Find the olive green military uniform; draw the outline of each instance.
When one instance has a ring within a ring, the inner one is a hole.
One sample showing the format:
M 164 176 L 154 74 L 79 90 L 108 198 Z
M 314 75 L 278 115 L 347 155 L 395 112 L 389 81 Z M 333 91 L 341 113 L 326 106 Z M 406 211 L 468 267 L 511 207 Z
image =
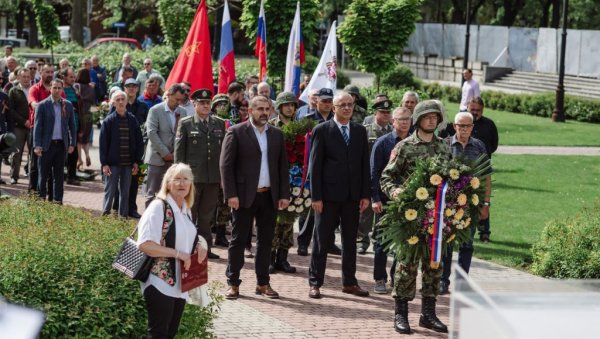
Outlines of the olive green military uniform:
M 192 216 L 200 235 L 206 239 L 210 248 L 212 244 L 212 236 L 210 226 L 211 220 L 217 206 L 220 183 L 219 161 L 222 141 L 225 135 L 225 125 L 222 120 L 209 116 L 204 122 L 196 114 L 180 119 L 175 142 L 174 161 L 188 164 L 191 168 L 194 176 L 195 196 L 194 204 L 192 208 Z
M 415 166 L 416 160 L 423 157 L 441 155 L 451 158 L 451 152 L 447 144 L 440 138 L 433 136 L 432 142 L 423 142 L 417 135 L 417 130 L 412 135 L 401 141 L 395 146 L 391 154 L 389 163 L 384 170 L 381 177 L 381 186 L 382 190 L 387 196 L 391 197 L 395 196 L 394 192 L 400 192 L 403 188 L 403 184 L 412 172 Z M 414 299 L 416 290 L 416 281 L 419 258 L 422 263 L 421 268 L 423 277 L 421 294 L 424 298 L 427 297 L 436 298 L 439 290 L 439 284 L 442 273 L 442 265 L 436 269 L 430 268 L 428 255 L 420 258 L 418 256 L 414 261 L 406 257 L 401 252 L 400 254 L 394 277 L 393 297 L 409 300 Z M 422 255 L 422 250 L 417 252 Z
M 352 121 L 362 125 L 362 124 L 364 120 L 367 115 L 367 111 L 363 108 L 355 104 L 353 110 L 353 112 L 351 120 Z

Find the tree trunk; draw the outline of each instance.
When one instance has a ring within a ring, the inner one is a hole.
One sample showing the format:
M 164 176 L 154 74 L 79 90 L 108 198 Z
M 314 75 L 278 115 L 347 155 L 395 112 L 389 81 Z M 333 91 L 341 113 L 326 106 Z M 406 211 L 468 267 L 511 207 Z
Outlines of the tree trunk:
M 554 28 L 558 29 L 559 28 L 560 20 L 560 11 L 561 7 L 560 0 L 552 0 L 552 18 L 551 27 Z
M 31 47 L 35 47 L 39 46 L 38 31 L 36 23 L 36 17 L 31 6 L 27 6 L 26 12 L 29 22 L 30 27 L 29 28 L 29 46 Z
M 465 22 L 465 14 L 464 10 L 460 6 L 461 1 L 459 0 L 452 0 L 452 8 L 453 6 L 452 14 L 451 23 L 458 24 L 464 24 Z
M 83 46 L 83 29 L 85 22 L 86 2 L 79 0 L 72 0 L 71 5 L 72 10 L 71 11 L 70 34 L 71 41 L 75 42 Z
M 539 26 L 542 27 L 548 27 L 549 21 L 549 13 L 551 2 L 551 0 L 540 0 L 540 5 L 542 9 L 542 15 L 539 22 Z
M 504 8 L 504 16 L 502 22 L 502 26 L 513 26 L 516 20 L 519 11 L 523 8 L 524 4 L 524 0 L 503 0 Z

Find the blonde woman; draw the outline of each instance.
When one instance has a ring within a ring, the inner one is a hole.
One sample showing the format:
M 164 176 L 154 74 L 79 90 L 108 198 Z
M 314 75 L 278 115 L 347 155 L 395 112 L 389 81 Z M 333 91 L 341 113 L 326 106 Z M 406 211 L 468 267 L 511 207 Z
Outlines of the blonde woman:
M 197 234 L 196 228 L 190 217 L 190 208 L 193 204 L 194 193 L 192 169 L 187 165 L 179 163 L 171 166 L 165 174 L 155 200 L 148 206 L 139 222 L 138 229 L 138 249 L 155 259 L 148 280 L 142 283 L 142 289 L 148 314 L 148 338 L 173 338 L 176 334 L 188 296 L 188 292 L 182 292 L 180 280 L 182 267 L 179 261 L 183 261 L 183 269 L 189 269 L 191 262 L 191 255 L 197 251 L 199 255 L 197 261 L 201 262 L 205 259 L 207 252 L 207 241 Z

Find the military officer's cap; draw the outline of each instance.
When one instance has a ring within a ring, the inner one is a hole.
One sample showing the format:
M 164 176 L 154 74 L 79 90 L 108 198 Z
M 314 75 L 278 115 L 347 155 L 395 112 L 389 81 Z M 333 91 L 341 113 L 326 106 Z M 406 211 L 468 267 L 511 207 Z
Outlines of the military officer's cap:
M 287 92 L 280 92 L 276 99 L 276 109 L 279 109 L 280 105 L 288 103 L 294 103 L 297 107 L 298 103 L 296 97 L 292 92 L 287 91 Z
M 441 108 L 437 101 L 433 100 L 425 100 L 416 105 L 414 112 L 412 116 L 412 121 L 413 125 L 417 125 L 421 117 L 429 113 L 437 113 L 438 117 L 439 117 L 438 121 L 438 125 L 443 121 L 442 106 Z
M 212 93 L 209 89 L 198 89 L 191 94 L 191 99 L 195 101 L 211 101 Z
M 352 95 L 355 95 L 360 96 L 360 92 L 358 87 L 354 85 L 346 85 L 343 90 L 348 93 Z
M 318 97 L 321 99 L 333 99 L 334 94 L 332 89 L 328 88 L 321 88 L 318 93 Z
M 388 111 L 388 112 L 392 110 L 393 102 L 390 100 L 383 100 L 378 102 L 377 102 L 372 105 L 372 109 L 375 110 L 384 111 Z

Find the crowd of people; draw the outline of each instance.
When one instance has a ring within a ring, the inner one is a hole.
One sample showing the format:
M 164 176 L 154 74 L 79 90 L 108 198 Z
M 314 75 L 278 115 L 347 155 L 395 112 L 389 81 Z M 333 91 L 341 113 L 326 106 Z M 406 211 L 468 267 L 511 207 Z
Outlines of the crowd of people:
M 408 304 L 415 296 L 415 281 L 420 261 L 427 262 L 428 258 L 408 258 L 396 253 L 388 276 L 388 255 L 377 236 L 377 222 L 385 212 L 386 202 L 395 198 L 419 158 L 437 155 L 475 159 L 482 155 L 490 158 L 498 146 L 498 133 L 493 121 L 483 116 L 484 103 L 470 69 L 464 71 L 465 82 L 460 111 L 450 125 L 442 103 L 435 100 L 421 101 L 415 92 L 406 92 L 398 106 L 384 94 L 377 94 L 370 108 L 358 88 L 351 85 L 336 93 L 328 87 L 309 91 L 308 102 L 299 101 L 293 93 L 283 92 L 276 95 L 270 85 L 251 74 L 243 83 L 233 82 L 226 93 L 213 95 L 213 89 L 204 88 L 193 91 L 189 82 L 177 83 L 165 89 L 163 76 L 152 68 L 152 59 L 143 60 L 144 70 L 139 71 L 131 65 L 131 55 L 125 54 L 109 85 L 107 72 L 96 56 L 81 61 L 81 67 L 75 72 L 64 59 L 57 71 L 51 64 L 28 60 L 21 68 L 7 48 L 0 64 L 6 75 L 3 94 L 3 129 L 17 135 L 16 149 L 9 159 L 12 185 L 17 183 L 25 146 L 30 150 L 25 170 L 30 180 L 29 188 L 43 199 L 61 203 L 64 189 L 63 174 L 67 167 L 67 184 L 78 184 L 75 174 L 78 169 L 91 166 L 89 147 L 93 139 L 92 107 L 105 97 L 110 99 L 110 112 L 100 126 L 100 162 L 105 187 L 102 208 L 104 214 L 114 213 L 123 218 L 140 218 L 140 250 L 163 261 L 151 273 L 157 276 L 143 285 L 149 316 L 149 332 L 157 335 L 175 333 L 182 309 L 179 281 L 167 279 L 182 269 L 172 259 L 182 259 L 187 268 L 190 252 L 198 250 L 214 260 L 220 257 L 211 251 L 213 246 L 228 247 L 226 299 L 237 299 L 240 295 L 240 274 L 245 258 L 255 258 L 256 293 L 271 298 L 280 297 L 270 283 L 270 274 L 279 271 L 294 274 L 297 270 L 288 262 L 288 253 L 294 244 L 293 222 L 282 222 L 278 217 L 291 203 L 290 163 L 282 129 L 289 123 L 306 119 L 313 122 L 306 177 L 310 191 L 309 209 L 298 217 L 297 255 L 308 256 L 311 242 L 307 297 L 321 299 L 328 255 L 342 255 L 342 292 L 367 297 L 370 292 L 359 285 L 356 276 L 356 256 L 365 254 L 373 242 L 373 292 L 383 294 L 391 292 L 396 302 L 394 325 L 399 333 L 409 333 Z M 443 265 L 436 269 L 423 264 L 422 312 L 419 325 L 441 332 L 448 330 L 435 314 L 437 295 L 448 293 L 452 251 L 450 246 Z M 491 172 L 486 178 L 486 194 L 481 203 L 480 240 L 489 241 L 489 214 L 491 191 Z M 473 252 L 472 241 L 459 247 L 459 266 L 468 273 Z M 140 185 L 145 178 L 145 213 L 140 216 L 136 200 Z M 167 316 L 157 316 L 157 303 L 169 303 Z M 169 230 L 176 223 L 178 232 L 175 238 L 168 238 Z M 335 244 L 336 228 L 341 233 L 342 249 Z M 167 223 L 168 208 L 176 218 Z M 252 236 L 256 233 L 256 249 L 252 248 Z M 165 219 L 158 224 L 150 215 Z M 198 246 L 193 239 L 206 239 Z M 188 224 L 195 226 L 198 238 Z

